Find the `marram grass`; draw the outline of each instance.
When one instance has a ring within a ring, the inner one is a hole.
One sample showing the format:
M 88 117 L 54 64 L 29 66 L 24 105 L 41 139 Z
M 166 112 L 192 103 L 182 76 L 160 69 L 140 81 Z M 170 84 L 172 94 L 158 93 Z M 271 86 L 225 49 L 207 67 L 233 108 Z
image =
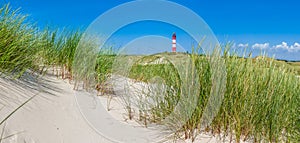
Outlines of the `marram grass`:
M 220 135 L 225 138 L 228 137 L 233 141 L 238 142 L 242 140 L 247 140 L 253 142 L 299 142 L 300 138 L 300 81 L 293 70 L 283 65 L 279 65 L 276 60 L 264 57 L 253 59 L 250 57 L 239 58 L 236 54 L 229 54 L 229 52 L 225 52 L 224 57 L 226 66 L 227 74 L 226 90 L 222 104 L 217 116 L 213 120 L 212 125 L 201 127 L 201 119 L 206 103 L 211 91 L 211 73 L 209 61 L 212 57 L 206 56 L 193 56 L 199 77 L 199 94 L 193 96 L 198 96 L 198 104 L 191 118 L 186 123 L 177 133 L 184 133 L 185 138 L 195 139 L 196 135 L 202 132 L 210 132 L 216 135 Z M 182 88 L 178 84 L 179 79 L 172 79 L 175 77 L 179 78 L 175 69 L 169 68 L 169 64 L 161 65 L 144 65 L 138 64 L 131 69 L 131 78 L 142 81 L 147 82 L 154 76 L 160 76 L 165 80 L 165 84 L 169 87 L 174 86 L 179 89 Z M 168 92 L 163 94 L 164 98 L 157 100 L 154 107 L 146 111 L 142 107 L 140 110 L 146 112 L 141 115 L 147 114 L 148 125 L 151 122 L 158 123 L 171 113 L 178 102 L 178 92 Z M 176 125 L 176 122 L 171 123 Z
M 208 56 L 200 55 L 196 53 L 189 54 L 199 77 L 194 79 L 199 79 L 198 94 L 192 95 L 198 97 L 196 108 L 191 117 L 180 129 L 174 132 L 178 137 L 182 137 L 194 139 L 200 133 L 207 132 L 224 137 L 228 137 L 233 141 L 247 140 L 251 142 L 300 142 L 300 80 L 296 75 L 299 71 L 297 63 L 283 63 L 266 57 L 254 58 L 250 56 L 241 58 L 236 55 L 225 51 L 223 57 L 226 67 L 226 88 L 222 105 L 217 115 L 213 120 L 212 124 L 203 127 L 200 120 L 203 114 L 203 110 L 207 103 L 211 90 L 212 84 L 211 80 L 212 76 L 210 61 L 212 57 Z M 96 83 L 90 84 L 98 84 L 102 85 L 111 76 L 112 72 L 113 63 L 116 57 L 114 53 L 100 53 L 94 57 L 87 57 L 96 59 L 95 67 L 87 70 L 92 70 L 91 74 L 85 75 L 87 69 L 78 68 L 73 66 L 74 61 L 76 48 L 80 42 L 85 48 L 99 46 L 91 39 L 84 39 L 81 42 L 82 34 L 79 30 L 71 32 L 64 30 L 62 33 L 57 30 L 52 31 L 48 29 L 41 31 L 37 30 L 31 23 L 26 22 L 26 16 L 20 14 L 18 10 L 12 10 L 8 5 L 4 5 L 0 10 L 0 74 L 12 74 L 17 77 L 22 75 L 28 69 L 35 71 L 40 70 L 42 73 L 50 67 L 63 78 L 78 81 L 87 81 L 90 79 L 96 79 Z M 144 124 L 155 123 L 159 123 L 172 112 L 180 97 L 180 91 L 182 87 L 180 77 L 175 67 L 170 64 L 143 64 L 135 63 L 130 71 L 129 77 L 137 81 L 142 81 L 150 84 L 152 77 L 160 77 L 164 80 L 163 84 L 168 92 L 160 92 L 161 89 L 151 89 L 153 93 L 162 94 L 154 97 L 149 111 L 148 105 L 141 105 L 139 111 Z M 146 57 L 150 59 L 159 57 L 162 55 L 154 55 Z M 179 56 L 181 55 L 171 54 L 167 56 Z M 94 87 L 87 82 L 86 86 Z M 91 50 L 86 52 L 95 52 Z M 177 124 L 172 122 L 169 124 Z
M 0 10 L 0 68 L 0 73 L 5 74 L 12 74 L 16 77 L 20 77 L 28 68 L 34 68 L 33 61 L 35 60 L 32 55 L 34 55 L 37 51 L 37 40 L 34 39 L 38 37 L 37 36 L 34 29 L 30 24 L 25 22 L 26 16 L 19 13 L 19 10 L 12 10 L 9 5 L 4 5 Z

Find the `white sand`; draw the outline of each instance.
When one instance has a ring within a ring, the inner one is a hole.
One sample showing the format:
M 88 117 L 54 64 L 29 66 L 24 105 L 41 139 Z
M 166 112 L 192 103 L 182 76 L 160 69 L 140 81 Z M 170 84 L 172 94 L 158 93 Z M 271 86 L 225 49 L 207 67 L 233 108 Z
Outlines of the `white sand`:
M 125 112 L 120 103 L 119 97 L 113 97 L 110 107 L 111 111 L 107 112 L 107 97 L 100 97 L 96 99 L 85 92 L 77 92 L 73 90 L 73 86 L 67 82 L 56 78 L 55 76 L 47 75 L 41 79 L 37 80 L 28 74 L 23 80 L 14 81 L 0 78 L 0 121 L 20 104 L 36 94 L 38 94 L 35 98 L 10 117 L 5 124 L 1 126 L 0 134 L 4 126 L 4 138 L 3 143 L 90 143 L 109 143 L 113 141 L 120 142 L 152 142 L 157 132 L 144 127 L 133 121 L 126 120 Z M 196 142 L 220 142 L 219 138 L 204 134 L 199 135 Z M 179 142 L 192 142 L 190 141 L 176 141 Z
M 22 142 L 31 143 L 98 143 L 109 142 L 95 132 L 87 123 L 81 115 L 76 103 L 74 96 L 74 91 L 72 90 L 72 86 L 65 81 L 59 80 L 55 77 L 51 76 L 46 76 L 43 80 L 39 81 L 41 86 L 38 86 L 37 81 L 32 81 L 32 85 L 26 82 L 17 82 L 6 80 L 0 78 L 1 102 L 2 104 L 10 105 L 4 107 L 0 112 L 0 119 L 1 119 L 21 103 L 41 90 L 41 92 L 31 101 L 21 109 L 14 114 L 6 123 L 5 132 L 4 137 L 14 134 L 13 136 L 3 140 L 4 143 L 24 143 Z M 6 96 L 8 96 L 5 101 L 2 98 Z M 27 87 L 23 85 L 28 85 Z

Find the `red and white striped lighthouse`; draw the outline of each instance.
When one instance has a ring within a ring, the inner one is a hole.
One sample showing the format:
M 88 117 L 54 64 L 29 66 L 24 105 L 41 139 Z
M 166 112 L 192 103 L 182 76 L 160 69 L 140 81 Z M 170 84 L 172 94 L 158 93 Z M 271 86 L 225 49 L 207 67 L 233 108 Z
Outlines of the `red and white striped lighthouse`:
M 172 38 L 172 52 L 176 52 L 176 33 L 173 33 Z

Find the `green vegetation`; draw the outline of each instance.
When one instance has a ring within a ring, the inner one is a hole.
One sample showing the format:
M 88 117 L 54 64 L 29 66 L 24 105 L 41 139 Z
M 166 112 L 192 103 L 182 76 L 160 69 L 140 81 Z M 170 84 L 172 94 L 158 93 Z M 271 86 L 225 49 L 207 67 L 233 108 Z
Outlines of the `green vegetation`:
M 300 62 L 287 62 L 287 64 L 288 64 L 296 71 L 299 76 L 300 76 Z
M 191 77 L 199 83 L 197 86 L 198 93 L 191 95 L 198 98 L 197 102 L 197 106 L 191 117 L 175 134 L 181 137 L 184 132 L 184 137 L 194 139 L 200 132 L 209 132 L 238 141 L 243 140 L 249 140 L 255 142 L 300 142 L 300 80 L 295 76 L 300 74 L 300 66 L 299 62 L 285 62 L 263 57 L 252 59 L 251 56 L 242 58 L 235 54 L 231 54 L 227 50 L 222 58 L 225 62 L 227 77 L 225 94 L 220 110 L 210 126 L 202 126 L 201 122 L 201 118 L 211 92 L 212 84 L 212 72 L 210 62 L 215 57 L 199 55 L 199 53 L 185 54 L 191 59 L 192 67 L 197 72 L 191 74 L 199 76 L 196 78 Z M 102 86 L 108 80 L 112 73 L 113 64 L 116 57 L 112 49 L 98 53 L 94 71 L 91 75 L 85 75 L 86 69 L 79 69 L 77 72 L 73 65 L 74 58 L 78 58 L 75 54 L 76 48 L 79 43 L 83 41 L 85 47 L 94 47 L 98 45 L 90 39 L 81 40 L 83 33 L 79 30 L 73 31 L 63 30 L 62 32 L 47 30 L 40 31 L 30 23 L 26 22 L 26 16 L 19 14 L 18 10 L 11 10 L 8 4 L 0 8 L 0 74 L 11 75 L 19 77 L 28 70 L 35 72 L 46 73 L 44 72 L 51 68 L 56 75 L 60 75 L 64 79 L 83 81 L 90 79 L 96 79 L 96 83 L 91 83 Z M 164 63 L 153 64 L 154 61 L 166 56 L 180 61 L 183 54 L 175 54 L 163 53 L 144 57 L 136 61 L 130 70 L 128 77 L 137 81 L 141 81 L 151 84 L 159 81 L 164 81 L 159 83 L 163 88 L 152 88 L 149 90 L 157 95 L 152 97 L 152 103 L 142 103 L 139 110 L 140 117 L 144 124 L 153 123 L 159 123 L 169 115 L 173 111 L 181 96 L 181 91 L 186 85 L 181 85 L 182 78 L 177 69 L 180 68 L 184 69 L 184 63 L 182 67 L 177 67 L 166 59 Z M 159 76 L 161 80 L 152 79 Z M 94 87 L 94 85 L 85 85 L 87 86 Z M 170 125 L 177 122 L 170 122 Z M 150 109 L 144 106 L 152 107 Z
M 72 79 L 72 67 L 74 56 L 76 49 L 81 37 L 82 33 L 78 30 L 74 32 L 69 32 L 65 30 L 59 34 L 58 33 L 57 31 L 51 32 L 51 31 L 47 29 L 41 33 L 40 34 L 42 38 L 41 39 L 41 44 L 40 49 L 37 55 L 40 61 L 37 65 L 42 66 L 40 70 L 41 70 L 41 73 L 50 67 L 53 69 L 53 72 L 55 68 L 58 76 L 60 74 L 63 79 L 69 78 L 67 79 Z M 59 35 L 61 36 L 56 36 Z
M 30 23 L 25 23 L 26 17 L 20 14 L 18 10 L 11 10 L 10 6 L 5 4 L 0 10 L 0 16 L 1 14 L 0 21 L 0 73 L 5 74 L 10 73 L 17 77 L 21 76 L 27 69 L 31 68 L 35 69 L 35 65 L 33 63 L 35 59 L 32 55 L 36 54 L 38 46 L 37 39 L 38 38 L 35 32 L 36 31 L 34 27 L 32 27 Z
M 12 10 L 9 5 L 4 5 L 0 10 L 0 73 L 3 74 L 9 75 L 13 74 L 15 77 L 20 77 L 26 70 L 30 70 L 34 72 L 38 71 L 42 72 L 51 67 L 58 69 L 57 72 L 59 71 L 62 78 L 72 78 L 72 73 L 71 69 L 73 62 L 74 54 L 77 46 L 81 37 L 82 33 L 78 30 L 74 32 L 70 32 L 66 30 L 60 33 L 56 31 L 50 31 L 48 27 L 44 31 L 40 31 L 32 24 L 26 21 L 27 17 L 19 13 L 19 10 Z
M 205 106 L 210 95 L 212 83 L 211 78 L 211 70 L 209 64 L 210 57 L 198 56 L 191 56 L 196 66 L 199 77 L 199 95 L 194 95 L 199 97 L 197 106 L 191 118 L 186 123 L 178 133 L 185 132 L 185 138 L 190 138 L 194 139 L 199 132 L 209 131 L 214 134 L 221 134 L 237 141 L 242 140 L 250 140 L 256 142 L 298 142 L 300 139 L 300 116 L 299 118 L 300 110 L 300 81 L 295 75 L 295 71 L 279 61 L 264 57 L 253 59 L 249 57 L 241 58 L 234 54 L 230 54 L 227 52 L 224 56 L 227 72 L 227 79 L 225 96 L 220 110 L 210 126 L 201 127 L 201 118 Z M 136 64 L 131 71 L 131 78 L 149 83 L 152 77 L 158 76 L 163 78 L 167 87 L 176 87 L 175 89 L 180 90 L 181 86 L 177 83 L 181 80 L 175 70 L 168 64 L 146 65 Z M 178 102 L 179 91 L 165 93 L 164 98 L 157 100 L 157 96 L 155 102 L 145 106 L 150 106 L 153 108 L 146 110 L 142 108 L 145 113 L 141 113 L 148 121 L 143 123 L 151 122 L 158 123 L 171 113 Z
M 97 58 L 96 65 L 95 70 L 96 68 L 96 80 L 97 84 L 103 84 L 109 77 L 112 72 L 113 64 L 114 60 L 116 56 L 115 52 L 113 50 L 111 46 L 108 50 L 101 50 L 98 55 Z

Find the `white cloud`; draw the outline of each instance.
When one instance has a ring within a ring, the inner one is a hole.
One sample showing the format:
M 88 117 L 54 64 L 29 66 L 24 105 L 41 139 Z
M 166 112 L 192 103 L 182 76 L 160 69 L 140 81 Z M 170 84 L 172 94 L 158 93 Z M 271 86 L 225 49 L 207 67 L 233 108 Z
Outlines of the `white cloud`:
M 295 44 L 294 42 L 294 46 L 299 48 L 300 46 L 300 44 L 296 42 Z
M 294 45 L 290 47 L 293 51 L 297 52 L 300 51 L 300 44 L 296 42 L 295 44 L 294 42 Z
M 268 43 L 259 44 L 261 43 L 254 43 L 256 44 L 252 45 L 252 48 L 255 49 L 266 49 L 270 47 L 270 44 Z
M 238 47 L 241 48 L 248 48 L 249 46 L 248 42 L 247 44 L 238 44 Z
M 300 51 L 300 44 L 296 42 L 296 43 L 293 44 L 295 45 L 291 45 L 289 46 L 286 42 L 282 42 L 281 44 L 274 46 L 273 47 L 273 48 L 278 50 L 282 49 L 283 50 L 287 50 L 289 52 L 296 52 Z
M 276 45 L 275 48 L 278 49 L 289 49 L 289 47 L 286 42 L 282 42 L 280 45 Z
M 233 44 L 233 48 L 247 48 L 249 47 L 255 50 L 255 49 L 264 50 L 271 50 L 271 51 L 268 52 L 270 52 L 273 50 L 276 50 L 278 52 L 300 52 L 300 43 L 297 43 L 297 42 L 292 45 L 290 45 L 286 42 L 282 42 L 281 44 L 275 45 L 274 46 L 269 43 L 256 43 L 252 45 L 250 45 L 247 43 L 243 44 L 245 43 L 241 43 L 239 44 L 235 43 Z

